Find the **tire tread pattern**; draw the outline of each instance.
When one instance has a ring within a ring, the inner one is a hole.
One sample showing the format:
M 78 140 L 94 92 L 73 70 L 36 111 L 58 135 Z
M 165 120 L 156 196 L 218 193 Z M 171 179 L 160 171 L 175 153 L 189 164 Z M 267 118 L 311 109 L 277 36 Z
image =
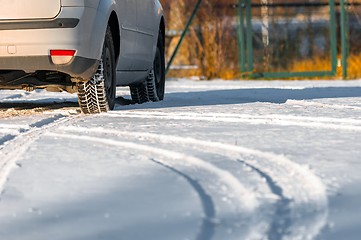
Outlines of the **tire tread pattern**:
M 108 112 L 110 109 L 109 103 L 107 95 L 106 88 L 104 84 L 105 79 L 104 78 L 104 66 L 102 60 L 99 65 L 98 69 L 92 79 L 86 82 L 81 82 L 77 84 L 78 94 L 78 99 L 79 105 L 81 109 L 84 114 L 96 114 L 104 112 Z M 109 42 L 106 44 L 112 46 L 113 42 L 110 30 L 108 26 L 104 43 Z
M 144 83 L 138 83 L 140 84 L 130 86 L 130 90 L 132 99 L 134 103 L 141 104 L 145 103 L 150 101 L 148 94 L 147 85 Z
M 147 79 L 147 90 L 148 96 L 150 101 L 155 102 L 157 102 L 161 100 L 159 99 L 156 87 L 155 79 L 154 70 L 152 70 L 149 75 Z
M 97 83 L 91 82 L 93 81 L 89 81 L 85 83 L 79 83 L 78 86 L 78 101 L 82 111 L 86 114 L 95 114 L 109 111 L 109 105 L 107 99 L 105 88 L 103 82 Z

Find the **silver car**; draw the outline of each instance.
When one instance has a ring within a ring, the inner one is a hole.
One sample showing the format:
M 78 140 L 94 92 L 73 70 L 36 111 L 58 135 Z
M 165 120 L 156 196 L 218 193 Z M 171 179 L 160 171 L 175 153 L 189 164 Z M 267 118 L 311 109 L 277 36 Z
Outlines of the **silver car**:
M 96 113 L 105 112 L 114 108 L 116 96 L 116 86 L 129 86 L 132 98 L 135 103 L 143 103 L 149 101 L 159 101 L 164 99 L 165 71 L 164 45 L 165 24 L 162 6 L 158 0 L 10 0 L 0 0 L 0 89 L 23 89 L 29 91 L 36 89 L 45 89 L 49 91 L 64 91 L 78 94 L 79 104 L 84 113 Z

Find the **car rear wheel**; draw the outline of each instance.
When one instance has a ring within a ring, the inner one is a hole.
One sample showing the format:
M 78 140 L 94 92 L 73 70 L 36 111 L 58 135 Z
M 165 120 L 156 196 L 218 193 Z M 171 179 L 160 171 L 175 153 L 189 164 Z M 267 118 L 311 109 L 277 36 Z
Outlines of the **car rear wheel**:
M 116 91 L 116 80 L 115 57 L 115 53 L 113 41 L 111 32 L 108 26 L 106 33 L 102 52 L 102 56 L 97 71 L 93 77 L 87 82 L 78 83 L 78 98 L 79 104 L 83 113 L 88 114 L 94 114 L 108 111 L 113 110 L 115 105 Z
M 134 103 L 140 104 L 151 101 L 154 102 L 162 101 L 164 99 L 165 85 L 165 67 L 164 46 L 163 35 L 160 31 L 159 35 L 155 57 L 153 63 L 153 67 L 148 76 L 145 82 L 130 86 L 130 90 L 132 99 Z

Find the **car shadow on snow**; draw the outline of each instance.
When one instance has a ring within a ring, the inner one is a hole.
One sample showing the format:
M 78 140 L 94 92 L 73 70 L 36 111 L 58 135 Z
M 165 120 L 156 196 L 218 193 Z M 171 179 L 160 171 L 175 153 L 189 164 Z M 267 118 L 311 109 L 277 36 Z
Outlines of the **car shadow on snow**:
M 117 105 L 116 110 L 123 110 L 125 105 L 127 110 L 131 109 L 156 108 L 171 108 L 182 107 L 201 106 L 222 105 L 243 104 L 259 102 L 279 104 L 285 103 L 289 100 L 306 100 L 330 98 L 338 98 L 361 97 L 361 87 L 314 87 L 316 88 L 294 89 L 260 88 L 238 89 L 215 90 L 192 92 L 177 92 L 167 93 L 164 101 L 157 104 L 152 103 L 143 105 L 134 104 L 132 101 L 123 97 L 119 97 L 115 100 Z M 79 106 L 76 97 L 74 101 L 65 100 L 62 102 L 58 100 L 54 101 L 52 99 L 30 100 L 6 102 L 0 102 L 0 111 L 5 111 L 9 109 L 22 110 L 32 110 L 37 109 L 41 112 L 48 110 L 56 110 L 66 108 L 78 108 Z
M 314 87 L 316 88 L 294 89 L 260 88 L 244 89 L 215 90 L 192 92 L 181 92 L 167 93 L 164 101 L 158 104 L 135 105 L 131 105 L 131 101 L 127 100 L 119 100 L 118 104 L 123 106 L 130 105 L 125 109 L 160 108 L 185 107 L 196 106 L 219 105 L 245 104 L 259 102 L 279 104 L 285 103 L 289 100 L 306 100 L 332 98 L 340 98 L 361 97 L 361 87 Z M 121 110 L 125 107 L 117 108 L 117 110 Z
M 43 101 L 45 102 L 29 101 L 19 101 L 15 102 L 0 102 L 0 110 L 6 110 L 10 108 L 12 108 L 16 110 L 28 110 L 36 108 L 39 108 L 47 110 L 54 110 L 64 108 L 75 107 L 79 107 L 79 104 L 76 102 L 68 102 L 70 101 L 62 102 L 49 102 Z

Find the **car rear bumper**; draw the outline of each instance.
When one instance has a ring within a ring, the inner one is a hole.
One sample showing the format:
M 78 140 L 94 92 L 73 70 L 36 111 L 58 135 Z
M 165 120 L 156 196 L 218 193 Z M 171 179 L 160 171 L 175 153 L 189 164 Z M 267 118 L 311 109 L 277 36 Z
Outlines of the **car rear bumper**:
M 92 59 L 76 56 L 67 64 L 57 65 L 53 63 L 51 57 L 47 56 L 19 56 L 17 57 L 0 57 L 0 64 L 1 70 L 22 70 L 26 72 L 32 72 L 40 70 L 55 71 L 67 74 L 74 78 L 80 78 L 78 79 L 88 80 L 93 76 L 97 69 L 99 64 L 99 60 Z
M 97 31 L 97 9 L 86 7 L 62 7 L 60 14 L 56 18 L 52 19 L 12 21 L 0 21 L 0 70 L 22 70 L 26 72 L 33 72 L 41 70 L 46 71 L 58 71 L 68 74 L 72 77 L 79 78 L 86 80 L 90 79 L 96 71 L 101 54 L 102 46 L 104 37 Z M 65 64 L 55 64 L 50 55 L 50 50 L 76 50 L 75 56 L 70 61 Z

